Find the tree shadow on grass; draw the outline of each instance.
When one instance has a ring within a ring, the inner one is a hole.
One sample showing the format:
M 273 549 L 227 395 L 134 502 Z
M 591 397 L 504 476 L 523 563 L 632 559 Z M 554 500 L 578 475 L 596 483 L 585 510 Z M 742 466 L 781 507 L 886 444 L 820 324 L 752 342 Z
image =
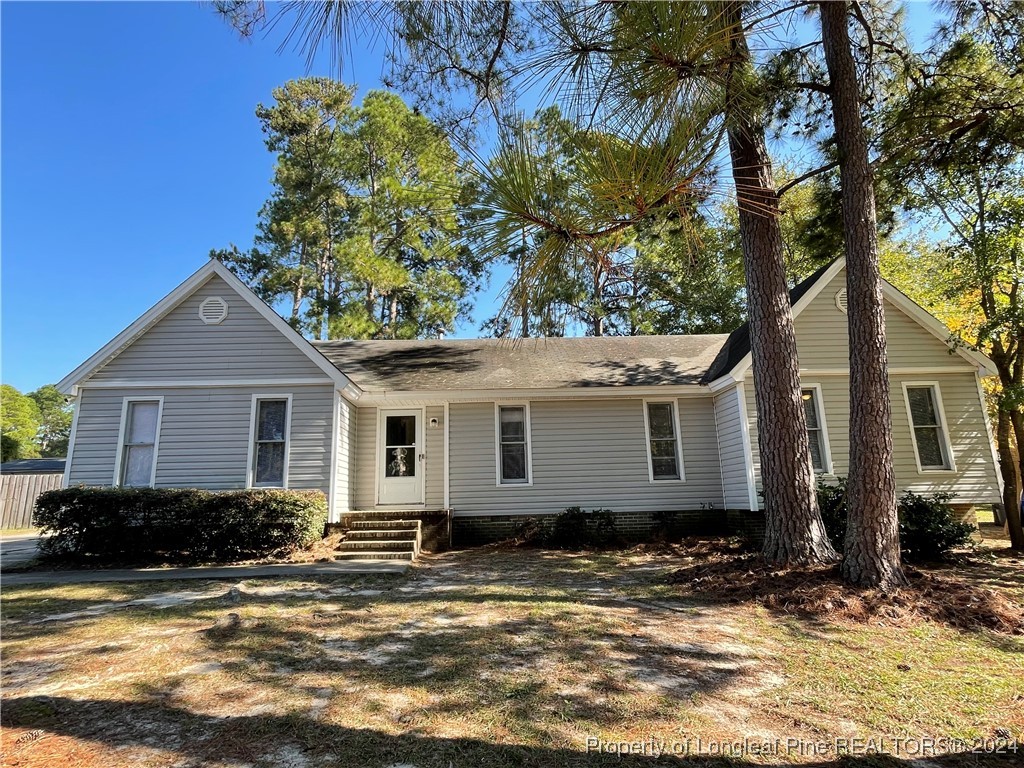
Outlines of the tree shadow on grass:
M 597 751 L 596 743 L 588 753 L 586 740 L 576 748 L 534 746 L 496 743 L 479 739 L 431 737 L 411 730 L 393 733 L 326 722 L 300 714 L 267 714 L 227 717 L 198 714 L 161 700 L 134 701 L 80 700 L 56 697 L 26 697 L 9 700 L 3 714 L 4 726 L 39 730 L 104 746 L 122 756 L 156 748 L 172 752 L 178 765 L 233 764 L 268 766 L 280 764 L 285 753 L 296 765 L 376 766 L 411 765 L 420 768 L 456 768 L 484 766 L 520 766 L 524 768 L 545 768 L 557 766 L 611 766 L 631 768 L 656 764 L 702 767 L 761 765 L 763 760 L 739 755 L 696 754 L 655 758 L 652 754 L 617 754 Z M 775 764 L 820 768 L 838 766 L 872 768 L 892 766 L 963 766 L 1015 762 L 1016 755 L 992 756 L 949 755 L 905 760 L 879 755 L 835 757 L 833 753 L 808 761 L 780 755 Z M 30 758 L 33 742 L 10 744 L 6 756 L 13 761 Z

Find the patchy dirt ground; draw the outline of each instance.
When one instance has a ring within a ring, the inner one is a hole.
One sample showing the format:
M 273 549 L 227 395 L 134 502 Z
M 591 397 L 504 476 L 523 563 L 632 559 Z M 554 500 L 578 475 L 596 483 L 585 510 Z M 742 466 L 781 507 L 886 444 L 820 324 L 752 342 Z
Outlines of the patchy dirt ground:
M 738 752 L 737 740 L 827 742 L 835 738 L 928 736 L 970 739 L 1024 735 L 1024 640 L 985 631 L 969 633 L 931 622 L 909 630 L 883 627 L 844 628 L 772 613 L 763 607 L 681 597 L 667 576 L 682 566 L 678 554 L 627 553 L 577 554 L 483 548 L 426 558 L 406 576 L 284 581 L 137 584 L 9 589 L 3 593 L 3 765 L 16 766 L 403 766 L 410 768 L 478 766 L 647 765 L 661 744 L 689 751 L 692 764 L 731 763 L 713 752 Z M 746 756 L 740 761 L 832 763 L 837 756 L 830 751 Z M 588 753 L 588 738 L 604 743 L 643 742 L 640 756 Z M 960 756 L 956 764 L 979 764 L 984 756 Z

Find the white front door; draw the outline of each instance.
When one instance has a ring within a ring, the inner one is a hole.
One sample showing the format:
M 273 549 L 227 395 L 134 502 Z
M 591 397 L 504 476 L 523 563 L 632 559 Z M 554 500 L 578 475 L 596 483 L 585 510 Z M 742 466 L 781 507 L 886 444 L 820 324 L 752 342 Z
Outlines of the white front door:
M 422 412 L 418 410 L 381 410 L 378 431 L 378 473 L 379 477 L 378 504 L 387 505 L 423 504 L 423 474 L 425 459 L 422 434 Z

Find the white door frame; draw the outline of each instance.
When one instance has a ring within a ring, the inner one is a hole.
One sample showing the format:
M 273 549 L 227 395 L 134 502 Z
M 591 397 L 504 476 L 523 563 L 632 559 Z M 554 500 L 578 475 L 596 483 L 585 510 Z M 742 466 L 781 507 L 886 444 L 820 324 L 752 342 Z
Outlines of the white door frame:
M 425 437 L 425 408 L 378 408 L 376 449 L 375 458 L 375 496 L 376 506 L 386 506 L 390 507 L 405 506 L 425 506 L 426 476 L 426 465 L 427 461 Z M 381 502 L 381 490 L 384 479 L 383 453 L 385 438 L 385 424 L 387 415 L 414 415 L 416 419 L 416 430 L 417 454 L 416 458 L 419 484 L 419 499 L 414 501 L 385 503 Z

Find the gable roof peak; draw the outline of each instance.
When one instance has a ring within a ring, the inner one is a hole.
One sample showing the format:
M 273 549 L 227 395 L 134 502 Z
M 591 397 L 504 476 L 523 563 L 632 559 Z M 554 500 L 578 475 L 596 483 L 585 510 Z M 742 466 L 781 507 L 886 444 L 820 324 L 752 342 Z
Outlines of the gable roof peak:
M 60 381 L 56 386 L 62 394 L 76 396 L 78 386 L 132 343 L 215 276 L 221 278 L 240 297 L 290 341 L 341 389 L 346 389 L 357 396 L 358 390 L 354 384 L 308 341 L 297 332 L 219 260 L 210 259 L 98 351 Z

